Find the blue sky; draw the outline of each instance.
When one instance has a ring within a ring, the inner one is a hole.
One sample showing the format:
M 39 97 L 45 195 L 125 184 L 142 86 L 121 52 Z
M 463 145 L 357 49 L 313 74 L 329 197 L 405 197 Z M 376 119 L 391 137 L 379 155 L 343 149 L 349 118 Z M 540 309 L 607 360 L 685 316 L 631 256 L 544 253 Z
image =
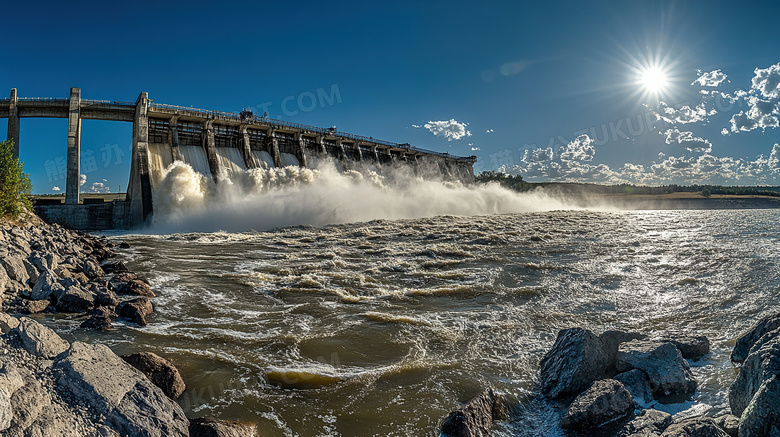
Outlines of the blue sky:
M 533 181 L 556 180 L 658 184 L 676 183 L 779 184 L 780 132 L 776 127 L 780 108 L 780 37 L 776 25 L 780 4 L 773 2 L 696 1 L 564 2 L 470 2 L 448 1 L 396 2 L 135 2 L 128 4 L 29 1 L 4 6 L 4 40 L 0 48 L 0 89 L 18 88 L 21 97 L 67 97 L 70 86 L 82 87 L 82 98 L 133 101 L 144 90 L 157 102 L 236 112 L 247 106 L 276 118 L 319 126 L 337 126 L 339 130 L 451 153 L 478 156 L 477 170 L 503 170 Z M 125 189 L 129 167 L 130 124 L 84 121 L 81 148 L 87 155 L 85 189 Z M 67 126 L 66 120 L 23 119 L 20 143 L 26 171 L 30 172 L 35 192 L 46 193 L 65 184 L 56 165 L 65 157 Z M 649 70 L 663 72 L 658 89 L 640 78 Z M 0 136 L 5 137 L 6 123 L 0 123 Z

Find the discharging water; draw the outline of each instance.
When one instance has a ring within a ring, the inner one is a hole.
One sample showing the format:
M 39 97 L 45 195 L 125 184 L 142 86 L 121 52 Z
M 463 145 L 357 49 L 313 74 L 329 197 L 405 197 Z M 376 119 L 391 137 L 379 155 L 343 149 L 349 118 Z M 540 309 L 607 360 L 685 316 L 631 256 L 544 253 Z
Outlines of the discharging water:
M 677 332 L 709 336 L 713 353 L 691 364 L 700 386 L 690 402 L 656 407 L 674 412 L 717 414 L 727 408 L 726 389 L 736 376 L 728 357 L 735 338 L 761 316 L 778 311 L 780 210 L 717 210 L 713 211 L 561 211 L 473 216 L 443 216 L 309 227 L 294 227 L 268 232 L 223 232 L 117 236 L 133 246 L 120 254 L 130 269 L 150 278 L 159 297 L 154 299 L 156 312 L 147 328 L 118 324 L 107 334 L 74 329 L 81 321 L 64 318 L 56 320 L 74 338 L 90 337 L 110 345 L 118 353 L 151 350 L 177 363 L 189 388 L 179 401 L 190 417 L 209 416 L 257 422 L 262 436 L 433 436 L 443 415 L 489 386 L 525 400 L 535 384 L 541 357 L 550 348 L 559 329 L 580 325 L 598 332 L 608 329 L 634 330 L 657 336 Z M 495 435 L 558 435 L 553 412 L 521 408 L 515 421 L 497 427 Z

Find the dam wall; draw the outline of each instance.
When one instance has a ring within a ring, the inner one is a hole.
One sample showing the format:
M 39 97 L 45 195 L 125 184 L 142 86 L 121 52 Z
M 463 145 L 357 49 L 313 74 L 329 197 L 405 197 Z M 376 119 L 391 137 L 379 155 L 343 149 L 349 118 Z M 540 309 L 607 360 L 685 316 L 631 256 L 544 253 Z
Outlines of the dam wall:
M 66 192 L 65 204 L 39 205 L 36 209 L 46 221 L 63 223 L 77 229 L 124 229 L 142 226 L 154 211 L 154 194 L 160 185 L 165 169 L 174 161 L 184 161 L 196 171 L 218 183 L 248 170 L 296 166 L 314 168 L 325 160 L 333 163 L 339 171 L 366 169 L 384 169 L 399 166 L 410 167 L 417 175 L 467 182 L 474 181 L 473 165 L 477 157 L 461 157 L 338 131 L 334 128 L 323 128 L 261 117 L 245 110 L 238 114 L 177 106 L 153 102 L 145 91 L 141 93 L 134 103 L 82 99 L 80 88 L 72 88 L 68 99 L 44 98 L 19 98 L 14 88 L 9 99 L 0 100 L 0 117 L 8 118 L 8 139 L 14 140 L 14 153 L 18 157 L 20 119 L 27 117 L 68 118 Z M 126 200 L 97 205 L 81 203 L 79 194 L 81 119 L 121 121 L 132 123 L 132 157 Z

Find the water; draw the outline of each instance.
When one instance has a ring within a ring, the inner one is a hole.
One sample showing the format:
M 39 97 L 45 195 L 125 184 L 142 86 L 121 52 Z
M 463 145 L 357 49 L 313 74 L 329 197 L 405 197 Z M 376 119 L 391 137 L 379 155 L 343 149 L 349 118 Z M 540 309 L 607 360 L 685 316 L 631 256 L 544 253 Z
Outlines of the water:
M 691 364 L 700 387 L 690 402 L 657 407 L 681 414 L 718 414 L 727 408 L 726 389 L 736 376 L 728 357 L 735 338 L 761 316 L 778 311 L 780 210 L 590 211 L 570 210 L 478 216 L 441 216 L 338 224 L 319 227 L 298 226 L 264 232 L 220 232 L 117 236 L 133 246 L 119 255 L 131 269 L 150 278 L 158 295 L 150 326 L 141 328 L 119 324 L 108 334 L 76 330 L 79 320 L 59 318 L 60 329 L 72 329 L 70 338 L 91 338 L 108 344 L 118 353 L 151 350 L 176 362 L 189 388 L 179 402 L 190 417 L 212 416 L 256 422 L 263 436 L 434 436 L 441 419 L 461 402 L 492 386 L 525 401 L 535 384 L 541 356 L 550 348 L 559 329 L 580 325 L 598 332 L 608 329 L 634 330 L 658 336 L 679 332 L 709 336 L 713 353 Z M 496 428 L 495 435 L 562 435 L 555 425 L 555 411 L 524 403 L 517 418 Z

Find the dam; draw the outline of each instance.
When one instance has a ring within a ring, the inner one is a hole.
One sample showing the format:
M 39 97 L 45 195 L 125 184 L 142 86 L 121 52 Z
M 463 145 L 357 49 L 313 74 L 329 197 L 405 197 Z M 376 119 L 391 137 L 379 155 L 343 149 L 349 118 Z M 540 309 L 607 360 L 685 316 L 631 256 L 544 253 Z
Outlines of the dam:
M 165 169 L 174 161 L 182 161 L 204 176 L 213 178 L 216 183 L 237 173 L 260 168 L 266 169 L 293 166 L 316 168 L 317 162 L 323 159 L 332 159 L 340 170 L 369 166 L 376 168 L 407 165 L 417 174 L 467 183 L 473 181 L 475 156 L 461 157 L 391 142 L 338 131 L 334 128 L 323 128 L 257 116 L 248 110 L 234 113 L 185 107 L 153 102 L 146 92 L 141 92 L 134 103 L 129 102 L 81 99 L 81 88 L 71 88 L 69 98 L 21 98 L 13 88 L 8 99 L 0 99 L 0 118 L 8 118 L 8 139 L 13 141 L 15 157 L 19 156 L 20 118 L 68 118 L 65 201 L 35 205 L 36 212 L 46 221 L 66 224 L 72 228 L 85 230 L 130 229 L 142 226 L 154 211 L 153 199 Z M 126 199 L 109 202 L 82 202 L 79 193 L 81 142 L 81 123 L 82 119 L 132 122 L 132 155 Z

